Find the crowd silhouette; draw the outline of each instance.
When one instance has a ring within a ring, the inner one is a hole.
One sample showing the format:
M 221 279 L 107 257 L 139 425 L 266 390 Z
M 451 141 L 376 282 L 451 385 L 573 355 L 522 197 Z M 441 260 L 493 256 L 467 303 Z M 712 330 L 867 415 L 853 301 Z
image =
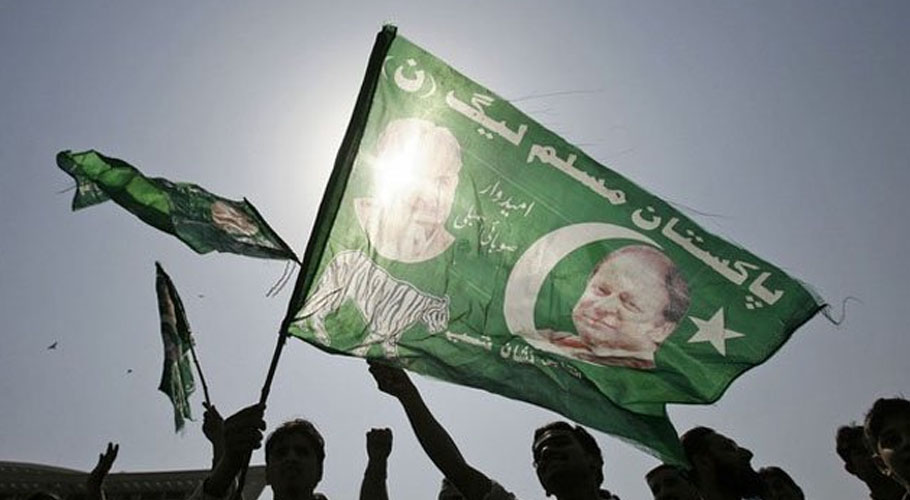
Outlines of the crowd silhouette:
M 684 432 L 681 441 L 689 467 L 661 463 L 643 476 L 655 500 L 805 500 L 805 495 L 795 479 L 776 465 L 754 469 L 752 452 L 716 430 L 700 426 Z M 910 401 L 902 398 L 879 398 L 868 411 L 863 425 L 845 425 L 835 431 L 835 447 L 847 473 L 864 482 L 872 500 L 910 500 Z M 427 406 L 404 370 L 369 361 L 369 369 L 380 391 L 398 400 L 420 445 L 443 477 L 438 495 L 439 500 L 505 500 L 517 498 L 498 482 L 473 466 Z M 531 436 L 531 458 L 544 495 L 561 500 L 620 500 L 603 485 L 604 458 L 595 439 L 582 427 L 559 420 L 536 429 Z M 212 446 L 212 467 L 208 476 L 188 498 L 192 500 L 242 500 L 237 481 L 253 450 L 262 447 L 265 405 L 257 404 L 244 408 L 223 420 L 216 407 L 206 404 L 202 430 Z M 266 479 L 276 500 L 325 500 L 325 496 L 316 491 L 322 478 L 325 453 L 325 440 L 312 422 L 295 418 L 275 428 L 265 441 Z M 367 464 L 360 487 L 360 500 L 389 500 L 387 483 L 388 461 L 393 449 L 393 434 L 389 428 L 373 428 L 366 433 Z M 85 481 L 86 500 L 104 500 L 104 481 L 118 455 L 118 444 L 109 443 Z M 29 500 L 62 500 L 55 492 L 40 491 L 28 496 Z

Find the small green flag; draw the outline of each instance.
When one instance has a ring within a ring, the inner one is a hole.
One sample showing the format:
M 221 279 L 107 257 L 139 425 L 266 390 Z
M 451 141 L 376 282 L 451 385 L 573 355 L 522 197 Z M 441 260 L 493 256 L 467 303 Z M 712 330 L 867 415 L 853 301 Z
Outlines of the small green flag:
M 269 226 L 250 202 L 225 199 L 213 194 L 194 184 L 172 182 L 166 179 L 145 177 L 138 169 L 119 159 L 111 158 L 91 150 L 82 153 L 60 152 L 57 156 L 57 165 L 77 181 L 77 189 L 71 206 L 74 211 L 112 199 L 145 222 L 180 239 L 198 253 L 203 254 L 213 251 L 226 252 L 254 257 L 297 260 L 295 254 Z
M 682 461 L 678 440 L 666 414 L 665 403 L 709 403 L 715 401 L 738 375 L 768 359 L 822 305 L 804 286 L 773 265 L 709 233 L 667 203 L 589 157 L 500 98 L 386 27 L 379 35 L 353 117 L 332 173 L 284 324 L 288 332 L 332 353 L 386 359 L 404 368 L 544 406 L 581 423 L 630 440 L 668 461 Z
M 184 424 L 184 419 L 192 419 L 189 397 L 194 391 L 195 387 L 190 358 L 191 347 L 193 340 L 182 302 L 173 283 L 160 264 L 156 262 L 156 289 L 164 350 L 163 371 L 158 389 L 167 395 L 174 407 L 175 430 L 180 431 Z

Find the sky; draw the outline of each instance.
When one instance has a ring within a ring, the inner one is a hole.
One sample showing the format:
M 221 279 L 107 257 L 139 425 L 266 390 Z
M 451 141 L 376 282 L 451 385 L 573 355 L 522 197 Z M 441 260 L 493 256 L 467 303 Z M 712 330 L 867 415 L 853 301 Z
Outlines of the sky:
M 806 282 L 840 312 L 843 299 L 852 297 L 840 326 L 818 316 L 800 329 L 775 356 L 738 379 L 715 405 L 669 407 L 677 430 L 710 425 L 754 451 L 755 466 L 779 465 L 792 475 L 810 498 L 862 498 L 865 486 L 845 473 L 833 447 L 836 427 L 860 419 L 876 398 L 908 393 L 910 341 L 902 315 L 910 273 L 905 256 L 910 240 L 903 195 L 910 186 L 910 30 L 910 4 L 901 1 L 635 2 L 359 2 L 109 1 L 58 2 L 1 0 L 0 8 L 0 385 L 0 460 L 44 463 L 89 471 L 108 440 L 121 443 L 115 471 L 200 469 L 211 462 L 200 419 L 175 435 L 170 403 L 158 390 L 162 353 L 154 287 L 154 261 L 161 261 L 182 293 L 214 403 L 226 414 L 257 401 L 292 287 L 271 299 L 264 295 L 282 274 L 284 263 L 223 254 L 197 255 L 173 237 L 150 228 L 111 202 L 71 214 L 71 179 L 54 165 L 57 151 L 95 149 L 131 162 L 149 175 L 197 183 L 228 198 L 249 198 L 283 238 L 301 254 L 358 92 L 375 34 L 388 21 L 404 36 L 495 92 L 602 163 L 670 202 L 712 232 L 742 246 Z M 332 498 L 355 498 L 366 461 L 364 433 L 371 427 L 391 427 L 395 435 L 388 480 L 391 498 L 435 498 L 441 477 L 420 449 L 397 402 L 377 391 L 362 360 L 331 356 L 292 338 L 283 355 L 265 414 L 269 428 L 294 416 L 314 420 L 328 442 L 322 491 Z M 531 465 L 531 430 L 559 415 L 482 391 L 413 376 L 428 405 L 454 437 L 468 461 L 522 498 L 543 498 Z M 649 498 L 643 475 L 658 461 L 624 442 L 595 432 L 605 456 L 605 486 L 626 499 Z M 201 393 L 191 400 L 201 418 Z

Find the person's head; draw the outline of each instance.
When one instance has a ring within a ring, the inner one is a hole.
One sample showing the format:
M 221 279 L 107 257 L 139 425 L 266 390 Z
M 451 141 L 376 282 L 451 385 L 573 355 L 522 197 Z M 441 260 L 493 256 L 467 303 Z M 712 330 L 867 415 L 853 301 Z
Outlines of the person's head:
M 867 444 L 872 452 L 875 463 L 883 473 L 898 482 L 910 492 L 910 401 L 902 398 L 881 398 L 875 402 L 866 417 L 864 429 Z
M 686 456 L 693 468 L 693 477 L 697 485 L 703 489 L 714 488 L 747 496 L 759 494 L 763 487 L 762 480 L 751 465 L 752 453 L 747 449 L 738 446 L 736 442 L 708 427 L 695 427 L 682 435 L 682 445 Z
M 460 147 L 455 137 L 448 129 L 423 119 L 407 118 L 390 121 L 377 141 L 376 158 L 373 167 L 374 200 L 386 210 L 389 223 L 409 225 L 413 224 L 432 227 L 444 225 L 452 206 L 458 181 L 458 175 L 462 165 Z
M 600 449 L 595 440 L 584 428 L 561 421 L 557 421 L 535 429 L 532 450 L 535 469 L 541 484 L 548 495 L 575 488 L 580 484 L 587 483 L 596 488 L 603 482 L 603 459 Z
M 654 500 L 699 500 L 700 496 L 697 489 L 694 484 L 688 471 L 676 466 L 667 464 L 661 464 L 648 472 L 645 477 L 646 481 L 653 496 Z
M 844 469 L 850 474 L 868 484 L 878 481 L 885 477 L 875 464 L 872 452 L 867 445 L 865 438 L 863 427 L 857 425 L 841 426 L 837 431 L 836 438 L 836 451 L 844 463 Z
M 276 498 L 295 498 L 312 492 L 322 477 L 325 454 L 323 437 L 311 422 L 301 419 L 294 419 L 283 424 L 273 431 L 266 441 L 265 447 L 266 461 L 266 481 L 272 488 Z
M 654 352 L 672 332 L 689 307 L 689 295 L 687 283 L 675 264 L 659 250 L 646 245 L 629 245 L 609 253 L 595 267 L 588 279 L 584 292 L 572 310 L 572 317 L 577 333 L 588 346 L 637 352 Z
M 802 490 L 795 482 L 790 475 L 780 468 L 775 466 L 763 467 L 758 471 L 765 484 L 766 500 L 805 500 L 805 496 Z

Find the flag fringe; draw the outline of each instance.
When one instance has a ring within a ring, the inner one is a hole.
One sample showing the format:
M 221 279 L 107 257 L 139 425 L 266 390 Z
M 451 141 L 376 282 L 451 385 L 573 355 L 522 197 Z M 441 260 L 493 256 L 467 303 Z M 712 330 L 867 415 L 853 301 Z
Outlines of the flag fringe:
M 847 296 L 842 301 L 839 318 L 835 319 L 831 305 L 827 304 L 822 308 L 821 313 L 828 321 L 837 326 L 839 326 L 846 320 L 846 306 L 848 301 L 852 299 L 853 300 L 860 304 L 865 304 L 859 298 L 852 296 Z
M 295 261 L 287 260 L 281 275 L 278 279 L 267 292 L 265 296 L 270 298 L 278 295 L 282 291 L 289 281 L 290 278 L 293 274 L 293 265 L 298 263 Z

